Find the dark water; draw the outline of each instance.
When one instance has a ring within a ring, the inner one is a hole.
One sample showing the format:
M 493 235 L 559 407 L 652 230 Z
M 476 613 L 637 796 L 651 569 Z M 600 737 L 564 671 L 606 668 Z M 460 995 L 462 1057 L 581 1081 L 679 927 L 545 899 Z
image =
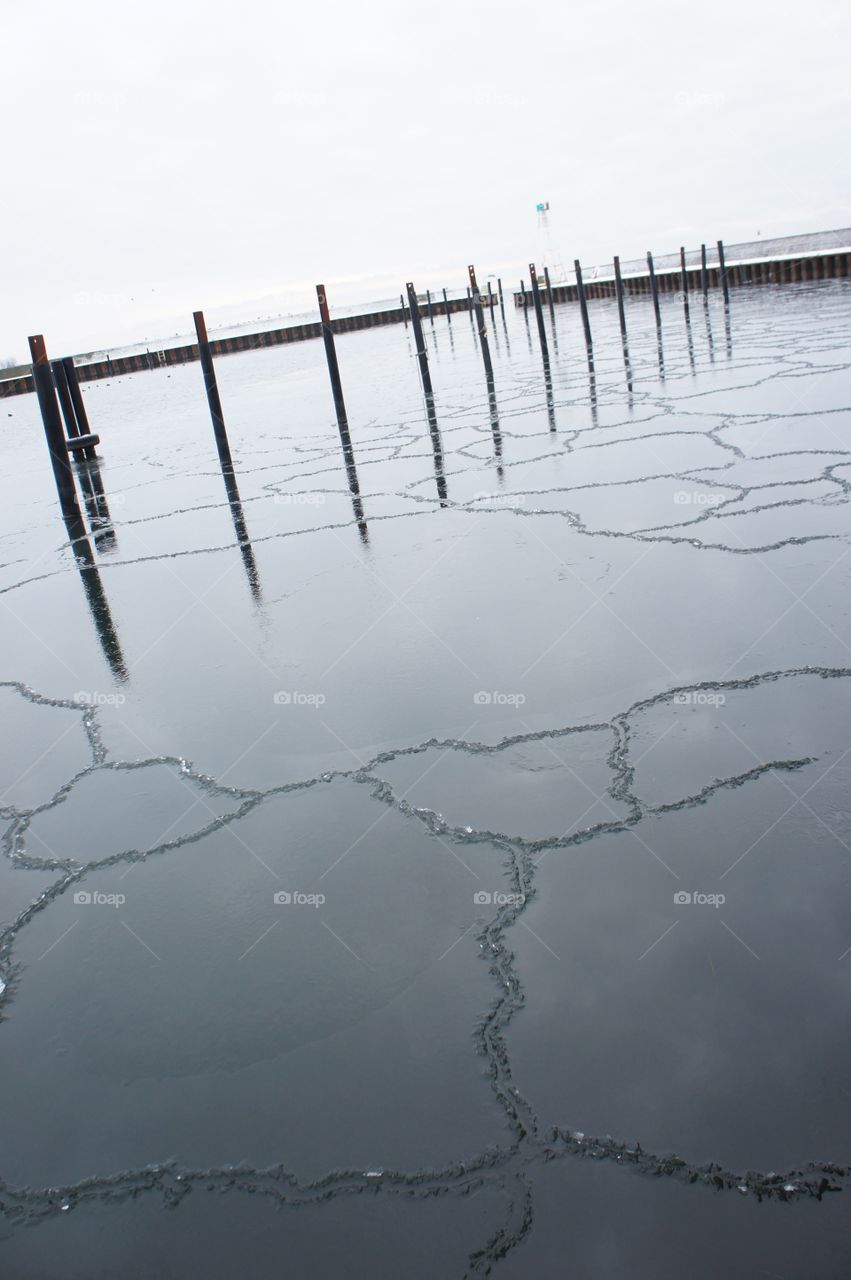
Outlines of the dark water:
M 58 515 L 34 397 L 3 401 L 0 554 L 3 857 L 0 861 L 0 1261 L 13 1277 L 353 1276 L 846 1276 L 851 1258 L 847 1004 L 851 982 L 851 655 L 848 642 L 849 288 L 839 283 L 734 291 L 731 310 L 693 298 L 689 330 L 676 300 L 665 300 L 661 351 L 649 304 L 631 302 L 626 365 L 613 304 L 592 303 L 596 361 L 589 370 L 575 308 L 557 307 L 546 373 L 531 312 L 493 317 L 494 401 L 468 316 L 426 324 L 438 423 L 429 430 L 409 331 L 394 327 L 338 340 L 356 468 L 344 466 L 319 342 L 223 358 L 216 365 L 236 466 L 235 486 L 218 469 L 198 365 L 86 386 L 89 417 L 104 442 L 87 543 L 76 561 Z

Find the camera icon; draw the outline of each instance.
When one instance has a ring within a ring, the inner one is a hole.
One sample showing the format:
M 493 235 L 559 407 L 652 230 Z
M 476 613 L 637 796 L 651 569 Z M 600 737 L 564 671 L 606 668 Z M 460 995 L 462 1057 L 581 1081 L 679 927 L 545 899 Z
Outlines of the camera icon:
M 475 905 L 487 905 L 491 903 L 492 899 L 491 893 L 487 891 L 477 891 L 472 898 Z
M 489 705 L 492 701 L 492 693 L 485 691 L 479 691 L 474 694 L 473 699 L 474 704 L 479 705 Z
M 92 901 L 92 894 L 87 891 L 78 891 L 73 895 L 73 900 L 76 905 L 91 905 Z
M 272 698 L 275 705 L 289 705 L 292 701 L 292 696 L 290 692 L 286 691 L 277 691 Z
M 684 891 L 679 891 L 674 894 L 674 903 L 677 905 L 684 905 L 691 904 L 692 896 L 690 892 Z
M 292 894 L 286 891 L 279 891 L 274 894 L 274 903 L 277 905 L 289 905 L 292 901 Z

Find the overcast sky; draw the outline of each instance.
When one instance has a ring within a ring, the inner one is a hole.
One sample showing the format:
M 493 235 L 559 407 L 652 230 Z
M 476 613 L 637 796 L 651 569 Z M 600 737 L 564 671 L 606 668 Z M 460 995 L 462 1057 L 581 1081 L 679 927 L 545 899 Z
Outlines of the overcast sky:
M 851 221 L 847 165 L 851 7 L 846 0 L 690 3 L 587 0 L 530 3 L 469 0 L 330 0 L 294 5 L 283 0 L 153 0 L 133 6 L 111 0 L 2 0 L 0 100 L 4 130 L 0 200 L 0 356 L 26 357 L 28 333 L 43 332 L 54 355 L 186 332 L 194 308 L 248 318 L 263 311 L 265 294 L 287 312 L 311 306 L 314 282 L 325 281 L 332 304 L 394 295 L 403 283 L 463 285 L 466 262 L 514 281 L 541 251 L 536 201 L 550 201 L 552 241 L 564 259 L 592 263 L 687 245 L 847 226 Z

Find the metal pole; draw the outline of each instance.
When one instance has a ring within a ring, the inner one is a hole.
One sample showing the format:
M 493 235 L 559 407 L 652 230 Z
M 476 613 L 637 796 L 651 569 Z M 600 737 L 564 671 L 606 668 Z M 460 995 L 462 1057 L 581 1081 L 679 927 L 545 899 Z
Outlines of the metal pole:
M 81 517 L 77 504 L 77 496 L 51 370 L 43 335 L 32 335 L 28 339 L 32 362 L 32 373 L 63 517 L 67 520 L 80 521 Z
M 577 289 L 582 315 L 582 319 L 585 332 L 586 343 L 589 349 L 592 347 L 592 339 L 585 292 L 581 268 L 579 260 L 574 260 L 574 267 L 576 275 Z
M 708 294 L 707 263 L 706 245 L 702 242 L 701 247 L 701 287 L 704 298 L 706 299 Z
M 486 374 L 489 379 L 493 379 L 493 372 L 487 336 L 487 330 L 482 309 L 481 297 L 477 283 L 474 266 L 470 265 L 467 270 L 469 274 L 472 300 L 478 326 Z
M 726 271 L 724 255 L 723 243 L 720 239 L 717 243 L 717 247 L 719 259 L 719 272 L 720 282 L 722 286 L 725 304 L 729 304 L 729 290 L 726 275 Z
M 79 384 L 79 379 L 73 357 L 68 356 L 62 359 L 76 418 L 81 435 L 91 434 L 91 430 Z
M 469 287 L 467 289 L 468 311 L 472 323 L 473 309 L 473 304 L 472 300 L 471 291 Z
M 655 314 L 657 328 L 661 328 L 661 317 L 657 283 L 654 267 L 652 253 L 647 251 L 647 260 L 651 292 Z
M 416 295 L 413 283 L 408 282 L 406 286 L 415 341 L 417 357 L 419 361 L 422 384 L 425 395 L 429 398 L 433 398 L 433 393 L 427 353 Z
M 407 329 L 408 323 L 408 312 L 404 297 L 401 293 L 400 296 L 400 301 L 404 323 Z
M 502 284 L 500 277 L 497 280 L 498 294 L 500 308 L 504 316 L 504 300 Z
M 80 435 L 92 434 L 79 383 L 79 379 L 73 357 L 68 356 L 62 359 L 69 390 Z M 89 460 L 95 460 L 97 455 L 93 444 L 84 450 L 84 456 Z
M 77 421 L 64 364 L 61 359 L 51 360 L 51 367 L 65 425 L 66 434 L 69 439 L 82 435 Z
M 445 313 L 449 324 L 451 324 L 451 312 L 447 296 L 446 290 L 444 287 L 442 291 L 445 308 Z
M 688 293 L 688 281 L 685 258 L 685 252 L 684 247 L 680 246 L 681 277 L 681 285 L 683 296 L 684 310 L 687 323 L 690 318 L 689 300 Z
M 197 311 L 193 314 L 206 393 L 212 420 L 215 439 L 222 466 L 233 467 L 213 362 L 212 354 L 208 338 L 203 311 Z
M 344 446 L 351 448 L 345 407 L 333 333 L 324 285 L 318 284 L 316 289 L 321 318 L 324 342 L 338 425 Z
M 544 270 L 547 298 L 553 322 L 555 321 L 554 307 L 552 289 L 548 268 L 545 265 Z
M 430 292 L 429 290 L 426 291 L 427 304 L 428 316 L 431 324 L 433 327 L 434 323 L 432 304 Z
M 521 290 L 522 302 L 524 310 L 525 312 L 528 307 L 528 300 L 525 288 L 525 283 L 521 278 L 520 286 Z
M 543 357 L 548 361 L 549 357 L 547 341 L 536 268 L 534 263 L 530 263 L 529 268 L 533 299 Z
M 626 320 L 625 316 L 623 284 L 621 274 L 619 256 L 614 256 L 614 265 L 615 283 L 620 327 L 623 339 L 626 340 L 627 336 Z

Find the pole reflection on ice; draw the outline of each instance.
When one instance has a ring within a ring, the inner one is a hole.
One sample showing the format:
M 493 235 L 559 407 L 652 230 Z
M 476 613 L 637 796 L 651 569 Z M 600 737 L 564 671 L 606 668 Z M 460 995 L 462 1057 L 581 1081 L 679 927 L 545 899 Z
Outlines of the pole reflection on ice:
M 78 514 L 63 516 L 71 549 L 103 653 L 113 675 L 119 683 L 127 683 L 129 676 L 121 645 L 82 517 Z
M 494 456 L 497 461 L 497 477 L 502 480 L 503 470 L 501 465 L 502 453 L 502 438 L 499 420 L 494 380 L 492 376 L 487 377 L 490 422 L 494 446 Z
M 433 451 L 436 486 L 441 508 L 447 506 L 447 487 L 445 475 L 443 447 L 437 420 L 433 396 L 425 396 L 426 408 Z
M 657 341 L 657 348 L 660 377 L 660 381 L 664 383 L 665 379 L 665 373 L 664 356 L 662 332 L 661 326 L 657 325 L 656 331 Z
M 687 344 L 691 371 L 695 375 L 695 355 L 690 318 L 687 314 L 686 321 Z
M 715 359 L 714 339 L 711 322 L 708 298 L 705 294 L 703 300 L 703 305 L 707 336 L 709 358 L 711 363 L 714 363 Z
M 545 391 L 547 411 L 549 423 L 549 428 L 552 433 L 556 431 L 556 424 L 554 400 L 550 361 L 547 353 L 543 353 L 543 362 L 545 385 Z
M 598 425 L 598 407 L 596 377 L 593 353 L 593 347 L 589 345 L 587 351 L 589 378 L 589 393 L 592 421 L 595 427 Z
M 732 339 L 730 315 L 730 308 L 728 304 L 724 305 L 724 316 L 726 340 L 726 353 L 728 358 L 732 358 Z
M 262 592 L 258 570 L 245 519 L 244 512 L 233 466 L 222 463 L 221 469 L 232 520 L 250 591 L 255 603 L 262 604 Z
M 101 554 L 112 552 L 117 549 L 117 537 L 112 522 L 111 516 L 100 470 L 100 460 L 96 457 L 91 461 L 82 457 L 75 459 L 75 467 L 96 550 Z

